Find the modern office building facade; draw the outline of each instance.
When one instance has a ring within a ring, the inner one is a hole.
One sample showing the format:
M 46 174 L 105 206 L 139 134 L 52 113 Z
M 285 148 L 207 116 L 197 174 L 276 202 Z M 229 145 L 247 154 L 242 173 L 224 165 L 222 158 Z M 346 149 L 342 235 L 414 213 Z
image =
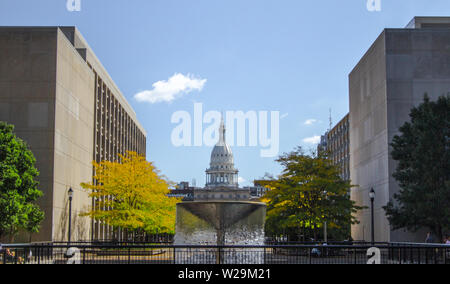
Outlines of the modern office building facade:
M 350 148 L 349 125 L 349 115 L 347 114 L 342 120 L 337 123 L 337 125 L 328 132 L 327 147 L 330 154 L 330 158 L 333 162 L 333 164 L 337 165 L 340 169 L 340 174 L 342 179 L 346 180 L 350 180 Z
M 329 158 L 333 164 L 339 167 L 340 171 L 340 175 L 342 179 L 346 180 L 350 180 L 350 147 L 349 124 L 349 114 L 348 114 L 340 121 L 330 130 L 321 136 L 321 140 L 318 146 L 317 150 L 318 152 L 325 151 L 329 152 Z
M 368 209 L 360 211 L 356 216 L 361 223 L 352 227 L 352 235 L 355 240 L 370 240 L 371 230 L 371 220 L 369 191 L 373 188 L 375 192 L 375 241 L 406 241 L 423 242 L 425 237 L 423 230 L 415 233 L 404 230 L 392 230 L 382 207 L 386 205 L 400 189 L 398 184 L 392 176 L 396 168 L 396 163 L 391 157 L 390 143 L 395 135 L 399 134 L 398 128 L 409 120 L 410 110 L 422 102 L 425 92 L 433 100 L 450 92 L 450 18 L 422 18 L 416 17 L 405 29 L 385 29 L 349 75 L 350 109 L 350 170 L 352 183 L 359 186 L 352 190 L 351 197 L 359 205 L 367 206 Z
M 110 237 L 112 232 L 111 228 L 78 215 L 93 205 L 94 201 L 90 199 L 87 192 L 81 188 L 80 183 L 92 181 L 93 173 L 92 160 L 99 162 L 104 160 L 115 161 L 118 153 L 125 153 L 128 149 L 146 155 L 146 132 L 137 120 L 135 113 L 79 32 L 73 27 L 0 27 L 0 120 L 14 125 L 16 135 L 28 143 L 37 160 L 37 167 L 40 172 L 39 187 L 45 194 L 38 203 L 46 214 L 39 234 L 31 236 L 33 241 L 60 241 L 68 239 L 68 191 L 70 187 L 74 190 L 72 218 L 72 240 L 105 239 Z

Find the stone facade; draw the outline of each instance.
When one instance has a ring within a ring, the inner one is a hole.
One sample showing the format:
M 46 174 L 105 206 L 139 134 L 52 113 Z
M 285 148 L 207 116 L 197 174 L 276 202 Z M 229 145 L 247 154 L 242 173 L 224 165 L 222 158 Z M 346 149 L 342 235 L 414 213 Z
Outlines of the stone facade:
M 28 143 L 36 158 L 40 184 L 39 188 L 45 193 L 39 202 L 46 215 L 40 233 L 32 236 L 32 241 L 61 241 L 67 239 L 68 223 L 68 188 L 74 189 L 72 220 L 72 240 L 86 240 L 90 238 L 106 238 L 110 229 L 100 224 L 94 224 L 88 219 L 79 217 L 79 214 L 89 208 L 93 202 L 86 191 L 81 188 L 80 183 L 92 181 L 93 171 L 92 160 L 98 161 L 107 160 L 114 161 L 118 154 L 130 149 L 145 155 L 146 135 L 145 131 L 138 121 L 134 112 L 78 31 L 73 27 L 0 27 L 0 119 L 14 125 L 16 135 Z M 17 241 L 29 241 L 29 236 L 20 236 Z
M 349 76 L 350 104 L 350 170 L 352 183 L 359 186 L 352 190 L 351 197 L 359 205 L 370 206 L 369 192 L 373 187 L 376 193 L 375 202 L 375 241 L 406 241 L 423 242 L 425 237 L 424 232 L 411 233 L 404 230 L 392 231 L 383 208 L 400 188 L 392 175 L 396 168 L 396 162 L 392 160 L 390 143 L 395 135 L 399 134 L 398 128 L 408 120 L 411 108 L 420 104 L 426 92 L 432 100 L 450 92 L 450 29 L 445 25 L 450 22 L 450 18 L 415 18 L 406 29 L 385 29 L 354 69 Z M 370 240 L 371 229 L 370 208 L 357 213 L 357 217 L 361 223 L 352 227 L 352 235 L 355 240 Z

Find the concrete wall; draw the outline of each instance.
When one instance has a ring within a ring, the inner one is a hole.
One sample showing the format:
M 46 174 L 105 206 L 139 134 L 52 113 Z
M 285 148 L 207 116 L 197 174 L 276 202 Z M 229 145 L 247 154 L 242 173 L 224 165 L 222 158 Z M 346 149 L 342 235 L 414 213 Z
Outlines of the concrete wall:
M 349 77 L 350 103 L 350 167 L 352 184 L 359 185 L 351 190 L 351 198 L 359 205 L 370 207 L 370 200 L 368 194 L 372 187 L 376 190 L 375 211 L 376 240 L 389 240 L 389 231 L 385 229 L 388 224 L 382 208 L 389 200 L 388 175 L 387 122 L 386 103 L 386 84 L 385 43 L 385 35 L 383 32 L 352 72 Z M 371 231 L 370 208 L 358 212 L 357 217 L 361 224 L 352 227 L 352 237 L 356 240 L 370 240 Z
M 86 226 L 80 226 L 81 218 L 76 217 L 81 209 L 92 204 L 85 191 L 81 191 L 80 182 L 92 180 L 93 139 L 94 75 L 64 35 L 56 28 L 0 28 L 0 120 L 15 125 L 15 133 L 29 145 L 37 161 L 36 166 L 40 173 L 38 178 L 39 188 L 45 194 L 38 202 L 45 215 L 45 219 L 41 227 L 40 233 L 32 236 L 33 241 L 67 240 L 67 224 L 68 216 L 67 191 L 71 186 L 75 191 L 73 210 L 73 239 L 77 238 L 82 231 L 86 240 L 89 235 L 89 222 L 86 220 Z M 20 234 L 15 241 L 29 241 L 29 234 Z
M 395 135 L 399 134 L 398 129 L 404 122 L 408 121 L 411 108 L 421 103 L 426 92 L 433 99 L 450 91 L 450 29 L 435 30 L 431 29 L 386 29 L 350 74 L 350 134 L 351 156 L 350 163 L 352 183 L 360 186 L 352 190 L 352 197 L 359 205 L 370 206 L 368 193 L 372 187 L 376 190 L 375 208 L 375 233 L 376 241 L 408 241 L 423 242 L 425 237 L 423 230 L 413 234 L 404 230 L 392 231 L 382 208 L 399 191 L 399 187 L 392 175 L 396 168 L 396 163 L 390 157 L 391 148 L 389 145 Z M 359 240 L 370 240 L 371 229 L 370 220 L 370 209 L 359 212 L 357 217 L 362 223 L 352 227 L 353 238 Z
M 81 182 L 90 182 L 92 178 L 92 166 L 94 143 L 93 135 L 94 131 L 94 98 L 93 91 L 95 87 L 95 80 L 93 72 L 86 64 L 80 55 L 62 32 L 58 29 L 57 54 L 55 136 L 54 168 L 53 225 L 53 240 L 67 240 L 68 234 L 68 199 L 67 192 L 71 186 L 74 191 L 72 214 L 72 240 L 89 239 L 90 233 L 90 220 L 85 217 L 80 217 L 79 214 L 88 210 L 91 202 L 87 192 L 79 186 Z
M 40 173 L 38 180 L 40 183 L 39 187 L 44 193 L 44 197 L 40 199 L 39 204 L 44 211 L 46 216 L 40 235 L 36 240 L 50 240 L 52 235 L 53 182 L 54 158 L 55 98 L 57 29 L 53 28 L 44 29 L 0 28 L 0 120 L 10 123 L 15 125 L 15 134 L 27 142 L 35 156 L 37 161 L 36 166 Z M 29 237 L 23 234 L 19 240 L 28 241 Z

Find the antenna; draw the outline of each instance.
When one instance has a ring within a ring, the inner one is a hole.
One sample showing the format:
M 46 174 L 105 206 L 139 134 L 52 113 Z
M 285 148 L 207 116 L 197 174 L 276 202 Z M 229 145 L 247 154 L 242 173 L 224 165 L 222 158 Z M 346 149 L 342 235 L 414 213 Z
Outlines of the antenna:
M 330 107 L 329 112 L 329 130 L 330 132 L 333 126 L 332 117 L 332 110 Z

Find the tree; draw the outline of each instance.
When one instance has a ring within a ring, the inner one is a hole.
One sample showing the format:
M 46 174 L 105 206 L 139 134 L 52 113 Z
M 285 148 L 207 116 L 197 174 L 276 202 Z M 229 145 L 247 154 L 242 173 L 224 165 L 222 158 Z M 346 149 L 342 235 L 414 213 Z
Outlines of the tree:
M 404 124 L 399 130 L 401 134 L 394 137 L 391 145 L 393 149 L 391 153 L 392 158 L 399 163 L 393 175 L 401 189 L 384 208 L 389 221 L 393 229 L 406 228 L 411 231 L 416 231 L 420 228 L 428 228 L 442 239 L 445 230 L 450 230 L 450 104 L 450 95 L 442 96 L 435 102 L 431 102 L 426 94 L 423 103 L 412 109 L 410 115 L 411 121 Z
M 169 184 L 164 177 L 160 176 L 159 172 L 151 162 L 147 162 L 144 157 L 134 152 L 127 152 L 126 155 L 118 155 L 121 162 L 114 162 L 104 161 L 100 163 L 94 162 L 95 173 L 94 182 L 81 184 L 82 187 L 90 191 L 90 196 L 96 200 L 94 208 L 82 215 L 96 219 L 116 228 L 120 228 L 135 232 L 139 230 L 142 230 L 150 234 L 173 233 L 175 226 L 175 221 L 176 205 L 180 199 L 167 197 L 169 191 Z
M 38 188 L 38 183 L 36 179 L 39 173 L 35 166 L 35 158 L 25 142 L 15 136 L 14 132 L 14 127 L 4 122 L 0 122 L 0 238 L 7 236 L 12 243 L 19 230 L 23 230 L 30 233 L 34 233 L 39 231 L 40 224 L 44 218 L 44 214 L 35 203 L 43 194 Z
M 302 149 L 299 147 L 292 152 L 283 155 L 276 160 L 283 166 L 282 174 L 276 179 L 259 182 L 270 189 L 262 199 L 268 204 L 267 221 L 267 234 L 288 234 L 295 239 L 301 234 L 305 240 L 305 234 L 313 235 L 315 240 L 320 234 L 319 229 L 327 221 L 331 237 L 342 239 L 349 237 L 350 225 L 358 222 L 353 216 L 361 207 L 356 206 L 354 202 L 350 200 L 349 191 L 352 186 L 349 181 L 343 181 L 339 175 L 339 169 L 330 162 L 326 153 L 313 154 L 312 156 L 305 155 Z

